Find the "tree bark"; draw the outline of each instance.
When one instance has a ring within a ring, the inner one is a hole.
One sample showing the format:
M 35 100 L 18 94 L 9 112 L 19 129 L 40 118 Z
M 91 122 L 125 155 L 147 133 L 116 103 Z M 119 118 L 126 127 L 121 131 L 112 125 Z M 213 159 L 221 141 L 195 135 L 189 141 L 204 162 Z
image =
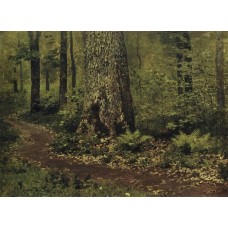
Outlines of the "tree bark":
M 24 88 L 23 83 L 23 64 L 21 59 L 19 64 L 20 70 L 20 92 L 23 92 L 23 86 Z M 20 49 L 21 45 L 20 36 L 20 32 L 18 32 L 18 46 Z
M 20 91 L 23 92 L 24 85 L 22 84 L 24 84 L 23 81 L 23 66 L 22 59 L 19 64 L 20 68 Z
M 72 79 L 72 94 L 76 95 L 75 94 L 76 82 L 76 66 L 74 56 L 73 38 L 72 31 L 70 33 L 70 51 L 71 63 Z
M 216 32 L 216 72 L 217 92 L 217 101 L 219 116 L 219 134 L 223 136 L 224 136 L 225 132 L 225 99 L 224 80 L 224 54 L 223 41 L 222 32 Z
M 191 74 L 192 68 L 192 59 L 190 56 L 191 46 L 190 37 L 188 32 L 177 32 L 176 41 L 177 52 L 176 56 L 177 62 L 177 67 L 178 87 L 178 94 L 180 95 L 186 92 L 192 92 L 193 87 L 192 82 L 192 78 Z
M 67 99 L 66 95 L 67 91 L 67 32 L 62 32 L 64 31 L 60 32 L 61 37 L 60 46 L 60 81 L 59 98 L 59 103 L 60 109 L 67 103 Z
M 84 134 L 99 134 L 109 136 L 121 134 L 128 128 L 133 131 L 135 127 L 133 106 L 132 101 L 132 97 L 130 91 L 130 84 L 126 49 L 125 45 L 123 32 L 84 32 L 85 52 L 85 82 L 86 88 L 84 100 L 83 115 L 77 132 Z
M 136 49 L 137 55 L 139 62 L 139 70 L 141 70 L 142 66 L 142 62 L 141 57 L 139 51 L 140 47 L 138 46 L 140 45 L 139 42 L 139 32 L 136 32 L 136 46 L 137 44 Z
M 14 79 L 13 82 L 13 89 L 14 93 L 18 93 L 19 92 L 18 89 L 18 83 L 16 79 Z
M 30 111 L 32 112 L 36 112 L 40 111 L 40 66 L 39 47 L 39 39 L 41 32 L 28 32 L 30 44 L 31 60 L 31 106 Z
M 49 92 L 50 90 L 49 76 L 49 69 L 47 69 L 45 70 L 45 74 L 46 88 L 46 92 Z

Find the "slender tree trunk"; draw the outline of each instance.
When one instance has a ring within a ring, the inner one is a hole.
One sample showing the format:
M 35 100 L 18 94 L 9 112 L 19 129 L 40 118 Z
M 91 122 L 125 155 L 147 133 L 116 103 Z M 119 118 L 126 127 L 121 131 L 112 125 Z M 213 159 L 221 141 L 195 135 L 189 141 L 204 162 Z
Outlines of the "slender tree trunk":
M 67 32 L 62 32 L 64 31 L 60 32 L 61 37 L 60 46 L 60 82 L 59 99 L 59 103 L 60 109 L 67 103 L 67 99 L 66 95 L 67 91 Z
M 30 51 L 32 55 L 31 60 L 31 107 L 30 111 L 32 112 L 36 112 L 40 111 L 40 66 L 39 47 L 39 39 L 41 32 L 28 32 L 29 37 L 30 41 Z
M 19 92 L 18 89 L 18 82 L 15 78 L 13 81 L 13 89 L 14 93 L 18 93 Z
M 45 70 L 45 74 L 46 88 L 46 92 L 49 92 L 50 90 L 49 76 L 49 69 L 47 69 Z
M 76 95 L 75 94 L 76 82 L 76 66 L 74 56 L 73 38 L 72 31 L 70 31 L 70 51 L 71 63 L 72 79 L 72 94 Z
M 133 131 L 135 127 L 134 118 L 134 113 L 131 94 L 130 91 L 130 84 L 127 57 L 127 53 L 125 45 L 123 32 L 87 32 L 84 34 L 85 48 L 85 82 L 86 88 L 84 100 L 83 115 L 78 129 L 78 133 L 90 134 L 117 135 L 123 133 L 128 128 Z
M 20 91 L 23 92 L 23 86 L 24 88 L 23 83 L 23 64 L 21 59 L 19 66 L 20 66 Z
M 223 41 L 222 32 L 216 32 L 216 71 L 217 91 L 217 103 L 219 115 L 219 133 L 221 136 L 225 136 L 225 99 L 224 80 L 224 54 Z
M 178 50 L 176 55 L 177 63 L 177 67 L 178 87 L 178 94 L 180 95 L 184 93 L 185 92 L 192 92 L 193 87 L 192 82 L 192 78 L 191 74 L 192 68 L 192 59 L 190 55 L 191 47 L 190 37 L 188 32 L 178 32 L 176 38 L 176 46 Z
M 20 92 L 23 92 L 23 64 L 21 59 L 19 64 L 20 70 Z M 18 32 L 18 47 L 20 48 L 21 47 L 20 36 L 20 32 Z
M 137 55 L 139 62 L 139 70 L 141 70 L 142 66 L 142 62 L 139 49 L 140 49 L 139 38 L 139 32 L 136 32 L 136 46 L 137 44 L 136 49 Z

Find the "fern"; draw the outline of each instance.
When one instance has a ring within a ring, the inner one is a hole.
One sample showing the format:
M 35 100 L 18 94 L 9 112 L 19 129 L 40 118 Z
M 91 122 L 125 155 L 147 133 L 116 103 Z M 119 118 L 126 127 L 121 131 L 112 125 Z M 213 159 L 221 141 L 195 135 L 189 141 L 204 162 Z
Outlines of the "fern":
M 121 135 L 117 138 L 119 146 L 124 149 L 132 151 L 136 151 L 140 149 L 141 145 L 145 142 L 151 139 L 151 136 L 145 135 L 141 135 L 140 131 L 138 130 L 132 133 L 132 132 L 128 130 L 123 134 Z
M 198 129 L 189 134 L 189 135 L 182 132 L 180 132 L 180 134 L 172 139 L 172 142 L 175 147 L 180 151 L 187 154 L 193 152 L 200 152 L 207 151 L 213 148 L 213 145 L 214 141 L 211 137 L 210 134 L 201 135 L 200 131 Z

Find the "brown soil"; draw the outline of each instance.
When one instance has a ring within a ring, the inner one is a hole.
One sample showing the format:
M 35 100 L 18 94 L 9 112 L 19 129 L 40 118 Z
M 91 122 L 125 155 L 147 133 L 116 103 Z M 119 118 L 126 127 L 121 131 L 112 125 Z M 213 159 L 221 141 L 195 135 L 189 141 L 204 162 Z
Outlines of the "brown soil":
M 19 130 L 22 137 L 22 139 L 19 144 L 14 150 L 14 155 L 22 159 L 25 159 L 32 163 L 45 167 L 54 168 L 60 170 L 67 170 L 78 175 L 81 179 L 90 174 L 92 179 L 98 181 L 104 180 L 109 183 L 114 183 L 120 185 L 131 187 L 149 192 L 159 190 L 161 195 L 166 196 L 228 196 L 228 184 L 226 183 L 221 184 L 207 183 L 203 183 L 197 186 L 190 180 L 186 182 L 177 181 L 177 179 L 184 178 L 184 176 L 179 176 L 176 174 L 168 173 L 166 169 L 153 169 L 145 171 L 138 170 L 112 169 L 104 165 L 84 164 L 80 163 L 76 158 L 64 156 L 58 156 L 49 150 L 49 144 L 53 141 L 54 133 L 40 126 L 15 119 L 8 121 L 13 125 L 15 129 Z

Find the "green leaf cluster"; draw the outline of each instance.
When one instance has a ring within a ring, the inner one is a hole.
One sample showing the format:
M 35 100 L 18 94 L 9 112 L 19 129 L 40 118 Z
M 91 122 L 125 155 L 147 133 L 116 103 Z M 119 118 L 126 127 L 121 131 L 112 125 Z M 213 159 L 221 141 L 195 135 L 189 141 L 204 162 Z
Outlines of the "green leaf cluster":
M 151 139 L 151 136 L 145 135 L 141 135 L 140 131 L 138 130 L 134 131 L 136 132 L 130 132 L 132 131 L 128 130 L 123 134 L 121 135 L 116 139 L 118 140 L 118 144 L 122 149 L 129 150 L 133 152 L 135 152 L 139 150 L 143 143 Z
M 201 134 L 199 129 L 197 129 L 190 134 L 186 134 L 182 132 L 178 135 L 173 138 L 172 137 L 172 142 L 175 148 L 179 151 L 185 154 L 189 154 L 195 152 L 201 152 L 208 151 L 213 148 L 215 144 L 213 139 L 212 138 L 209 133 L 204 135 Z

